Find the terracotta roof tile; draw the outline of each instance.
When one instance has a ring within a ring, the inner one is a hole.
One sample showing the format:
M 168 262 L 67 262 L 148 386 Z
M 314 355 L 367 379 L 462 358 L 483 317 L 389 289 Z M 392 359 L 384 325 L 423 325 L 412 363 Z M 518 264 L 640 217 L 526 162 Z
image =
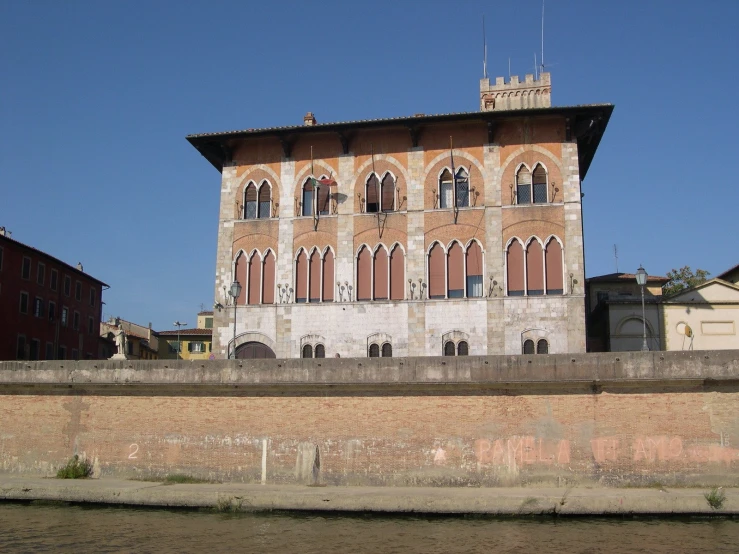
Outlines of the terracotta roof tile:
M 586 278 L 586 282 L 612 282 L 616 283 L 626 281 L 636 282 L 636 275 L 629 273 L 612 273 L 593 277 Z M 647 275 L 647 282 L 656 282 L 667 283 L 670 279 L 663 276 Z

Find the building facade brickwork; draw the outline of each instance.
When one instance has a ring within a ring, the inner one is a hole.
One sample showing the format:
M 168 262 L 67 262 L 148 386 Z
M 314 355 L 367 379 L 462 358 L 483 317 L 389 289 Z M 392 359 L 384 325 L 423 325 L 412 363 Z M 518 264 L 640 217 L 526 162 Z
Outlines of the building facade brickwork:
M 522 353 L 529 335 L 546 342 L 543 352 L 585 352 L 584 285 L 581 185 L 613 107 L 609 105 L 554 108 L 544 101 L 488 111 L 334 124 L 316 124 L 312 114 L 307 126 L 188 136 L 188 140 L 222 173 L 215 287 L 216 304 L 223 308 L 214 314 L 213 351 L 219 357 L 242 356 L 248 343 L 266 344 L 278 359 L 304 356 L 304 336 L 324 336 L 320 356 L 369 356 L 370 336 L 382 332 L 387 336 L 388 356 L 436 356 L 445 354 L 445 335 L 459 330 L 469 337 L 465 351 L 472 355 Z M 229 290 L 235 278 L 243 287 L 234 313 Z M 526 79 L 521 86 L 538 88 L 542 83 Z M 272 191 L 257 201 L 254 190 Z

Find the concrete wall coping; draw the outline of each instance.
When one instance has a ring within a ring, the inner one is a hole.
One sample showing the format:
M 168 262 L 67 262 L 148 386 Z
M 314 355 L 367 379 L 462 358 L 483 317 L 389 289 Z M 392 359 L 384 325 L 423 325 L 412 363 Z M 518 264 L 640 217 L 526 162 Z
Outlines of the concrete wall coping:
M 416 390 L 478 390 L 488 388 L 520 388 L 528 391 L 568 386 L 597 388 L 606 385 L 631 387 L 678 386 L 696 386 L 709 384 L 713 381 L 739 381 L 739 350 L 717 351 L 601 353 L 562 355 L 387 358 L 281 359 L 263 360 L 157 360 L 153 361 L 119 360 L 57 361 L 35 362 L 20 361 L 0 362 L 0 394 L 17 393 L 20 389 L 29 394 L 42 394 L 49 389 L 65 390 L 80 389 L 90 392 L 107 390 L 106 394 L 126 394 L 121 388 L 141 387 L 166 394 L 194 394 L 198 391 L 219 394 L 231 391 L 257 389 L 269 394 L 311 390 L 326 393 L 332 390 L 348 390 L 384 392 Z

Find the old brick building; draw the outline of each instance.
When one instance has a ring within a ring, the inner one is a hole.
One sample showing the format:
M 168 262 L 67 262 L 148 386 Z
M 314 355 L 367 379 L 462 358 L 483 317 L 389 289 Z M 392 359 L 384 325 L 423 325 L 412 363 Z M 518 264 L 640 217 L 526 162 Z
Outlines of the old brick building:
M 76 359 L 93 359 L 99 356 L 99 329 L 102 307 L 102 291 L 108 285 L 84 272 L 82 266 L 73 267 L 50 255 L 12 239 L 3 228 L 0 232 L 0 360 L 28 359 L 33 360 Z
M 188 139 L 222 175 L 215 292 L 214 352 L 223 358 L 235 349 L 237 357 L 412 356 L 585 352 L 583 240 L 580 188 L 611 114 L 613 105 L 550 107 L 550 75 L 544 72 L 539 79 L 480 81 L 480 112 L 319 124 L 309 112 L 302 126 L 190 135 Z M 243 285 L 234 315 L 227 292 L 235 278 Z

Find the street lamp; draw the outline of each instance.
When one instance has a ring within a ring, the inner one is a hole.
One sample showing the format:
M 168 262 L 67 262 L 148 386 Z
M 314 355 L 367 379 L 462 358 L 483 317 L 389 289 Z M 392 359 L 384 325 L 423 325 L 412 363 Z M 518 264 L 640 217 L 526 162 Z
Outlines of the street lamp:
M 636 273 L 636 280 L 641 289 L 642 314 L 643 316 L 643 338 L 642 351 L 649 351 L 648 344 L 647 346 L 646 329 L 645 304 L 644 297 L 644 288 L 646 284 L 648 275 L 644 268 L 640 265 Z
M 178 321 L 174 321 L 173 325 L 177 326 L 177 359 L 181 358 L 180 357 L 181 350 L 180 335 L 180 327 L 185 326 L 188 324 L 186 323 L 182 323 Z
M 230 288 L 229 293 L 233 299 L 234 313 L 234 319 L 233 342 L 233 355 L 228 357 L 236 358 L 236 347 L 235 343 L 236 335 L 236 314 L 237 298 L 239 297 L 242 290 L 242 287 L 238 280 L 234 280 Z

